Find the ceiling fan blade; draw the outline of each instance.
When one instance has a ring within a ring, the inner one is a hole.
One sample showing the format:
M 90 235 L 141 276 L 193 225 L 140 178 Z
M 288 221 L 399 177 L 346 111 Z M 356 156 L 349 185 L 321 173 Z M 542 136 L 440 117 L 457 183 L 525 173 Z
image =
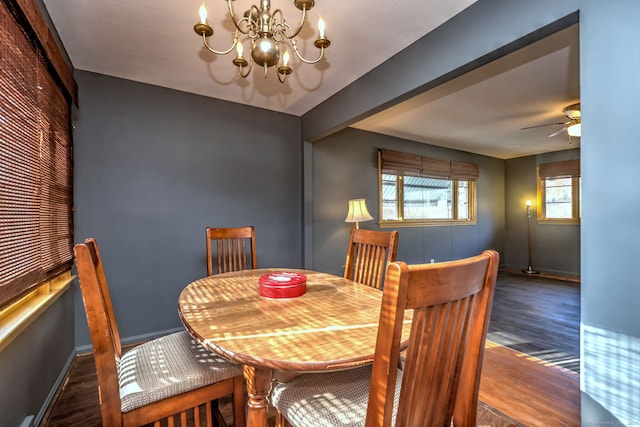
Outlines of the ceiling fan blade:
M 553 133 L 547 136 L 550 138 L 555 136 L 567 130 L 568 126 L 566 125 L 561 128 Z
M 551 123 L 533 126 L 521 128 L 520 130 L 524 130 L 542 127 L 554 125 L 565 125 L 569 123 L 570 122 L 558 122 L 556 123 Z

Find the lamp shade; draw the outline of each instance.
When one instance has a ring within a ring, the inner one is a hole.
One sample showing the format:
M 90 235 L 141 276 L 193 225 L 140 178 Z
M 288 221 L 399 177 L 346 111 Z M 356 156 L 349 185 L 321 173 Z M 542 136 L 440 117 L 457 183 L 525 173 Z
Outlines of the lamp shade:
M 373 218 L 368 211 L 366 204 L 365 199 L 355 199 L 349 200 L 349 205 L 348 214 L 344 222 L 356 222 L 356 223 L 364 221 L 372 220 Z

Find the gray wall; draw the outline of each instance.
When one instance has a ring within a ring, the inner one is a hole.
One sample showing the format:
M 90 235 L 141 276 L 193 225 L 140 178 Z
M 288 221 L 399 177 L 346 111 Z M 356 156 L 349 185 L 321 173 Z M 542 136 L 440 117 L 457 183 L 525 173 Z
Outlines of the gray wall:
M 74 121 L 75 167 L 75 239 L 78 243 L 88 237 L 96 237 L 103 256 L 121 336 L 126 340 L 181 327 L 176 308 L 179 293 L 190 282 L 206 274 L 205 253 L 205 226 L 255 226 L 258 266 L 300 267 L 302 263 L 301 210 L 302 180 L 299 118 L 242 105 L 86 72 L 76 72 L 79 88 L 80 108 Z M 90 344 L 83 308 L 78 289 L 76 299 L 76 345 L 81 346 Z
M 580 274 L 580 224 L 563 224 L 538 222 L 536 201 L 537 197 L 537 168 L 540 164 L 580 158 L 580 149 L 569 149 L 561 151 L 506 160 L 506 202 L 505 212 L 506 230 L 504 246 L 505 252 L 503 259 L 503 264 L 505 268 L 516 270 L 526 269 L 528 261 L 527 246 L 527 221 L 525 203 L 527 199 L 532 200 L 531 221 L 532 263 L 533 269 L 541 272 L 579 278 Z
M 7 427 L 19 426 L 27 416 L 33 415 L 40 421 L 47 406 L 42 404 L 49 401 L 62 381 L 75 353 L 73 332 L 74 322 L 73 316 L 74 310 L 73 292 L 68 290 L 39 316 L 6 347 L 0 353 L 0 426 Z
M 640 2 L 633 0 L 619 0 L 611 2 L 581 1 L 581 101 L 583 124 L 581 148 L 581 169 L 583 186 L 582 253 L 582 325 L 583 329 L 581 379 L 583 394 L 582 408 L 583 420 L 618 420 L 629 425 L 640 423 L 640 377 L 640 289 L 638 277 L 638 242 L 640 238 L 640 199 L 638 190 L 640 153 L 636 119 L 620 120 L 620 112 L 636 110 L 640 96 L 640 80 L 636 77 L 640 66 L 638 50 L 640 43 Z
M 422 263 L 430 260 L 443 261 L 475 255 L 486 249 L 495 249 L 501 252 L 504 229 L 504 164 L 502 160 L 437 147 L 355 129 L 349 128 L 314 143 L 312 157 L 313 207 L 313 269 L 341 275 L 343 271 L 350 230 L 353 224 L 345 223 L 349 198 L 365 198 L 370 212 L 374 220 L 359 224 L 362 229 L 378 229 L 379 208 L 378 189 L 377 154 L 378 148 L 387 148 L 439 158 L 473 162 L 480 165 L 480 178 L 477 182 L 478 220 L 476 225 L 426 227 L 397 227 L 399 234 L 398 259 L 410 263 Z

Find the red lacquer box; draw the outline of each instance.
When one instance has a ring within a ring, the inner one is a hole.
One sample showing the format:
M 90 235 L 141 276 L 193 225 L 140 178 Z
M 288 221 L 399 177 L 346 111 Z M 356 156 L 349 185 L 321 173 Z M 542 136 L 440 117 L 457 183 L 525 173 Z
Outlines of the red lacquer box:
M 259 283 L 260 295 L 269 298 L 288 298 L 297 297 L 306 294 L 306 276 L 303 274 L 291 272 L 275 272 L 273 273 L 265 274 L 259 278 Z

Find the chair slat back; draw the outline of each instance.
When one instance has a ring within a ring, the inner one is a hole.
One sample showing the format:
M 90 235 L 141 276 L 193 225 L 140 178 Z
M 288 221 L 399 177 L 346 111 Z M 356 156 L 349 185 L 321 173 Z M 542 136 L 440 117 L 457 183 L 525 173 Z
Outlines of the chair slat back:
M 219 274 L 222 273 L 257 268 L 257 263 L 255 241 L 255 231 L 253 226 L 245 227 L 217 228 L 207 227 L 206 231 L 207 275 Z M 215 241 L 215 252 L 213 245 Z
M 121 413 L 121 403 L 118 382 L 118 368 L 117 364 L 121 353 L 119 334 L 113 313 L 110 296 L 107 288 L 107 284 L 97 246 L 94 241 L 74 245 L 74 253 L 80 286 L 93 347 L 100 394 L 102 419 L 104 424 L 116 426 L 122 424 Z
M 396 260 L 397 250 L 398 235 L 397 231 L 384 232 L 380 231 L 358 229 L 352 228 L 349 243 L 345 264 L 344 277 L 355 281 L 378 289 L 382 289 L 386 265 Z
M 410 265 L 400 262 L 389 264 L 387 270 L 366 421 L 367 427 L 390 425 L 393 409 L 393 400 L 399 357 L 401 333 L 405 309 L 414 311 L 403 376 L 396 425 L 409 426 L 420 426 L 424 425 L 450 427 L 452 419 L 455 426 L 472 427 L 476 425 L 477 400 L 484 347 L 494 293 L 499 257 L 496 251 L 484 251 L 481 255 L 461 260 L 435 264 Z

